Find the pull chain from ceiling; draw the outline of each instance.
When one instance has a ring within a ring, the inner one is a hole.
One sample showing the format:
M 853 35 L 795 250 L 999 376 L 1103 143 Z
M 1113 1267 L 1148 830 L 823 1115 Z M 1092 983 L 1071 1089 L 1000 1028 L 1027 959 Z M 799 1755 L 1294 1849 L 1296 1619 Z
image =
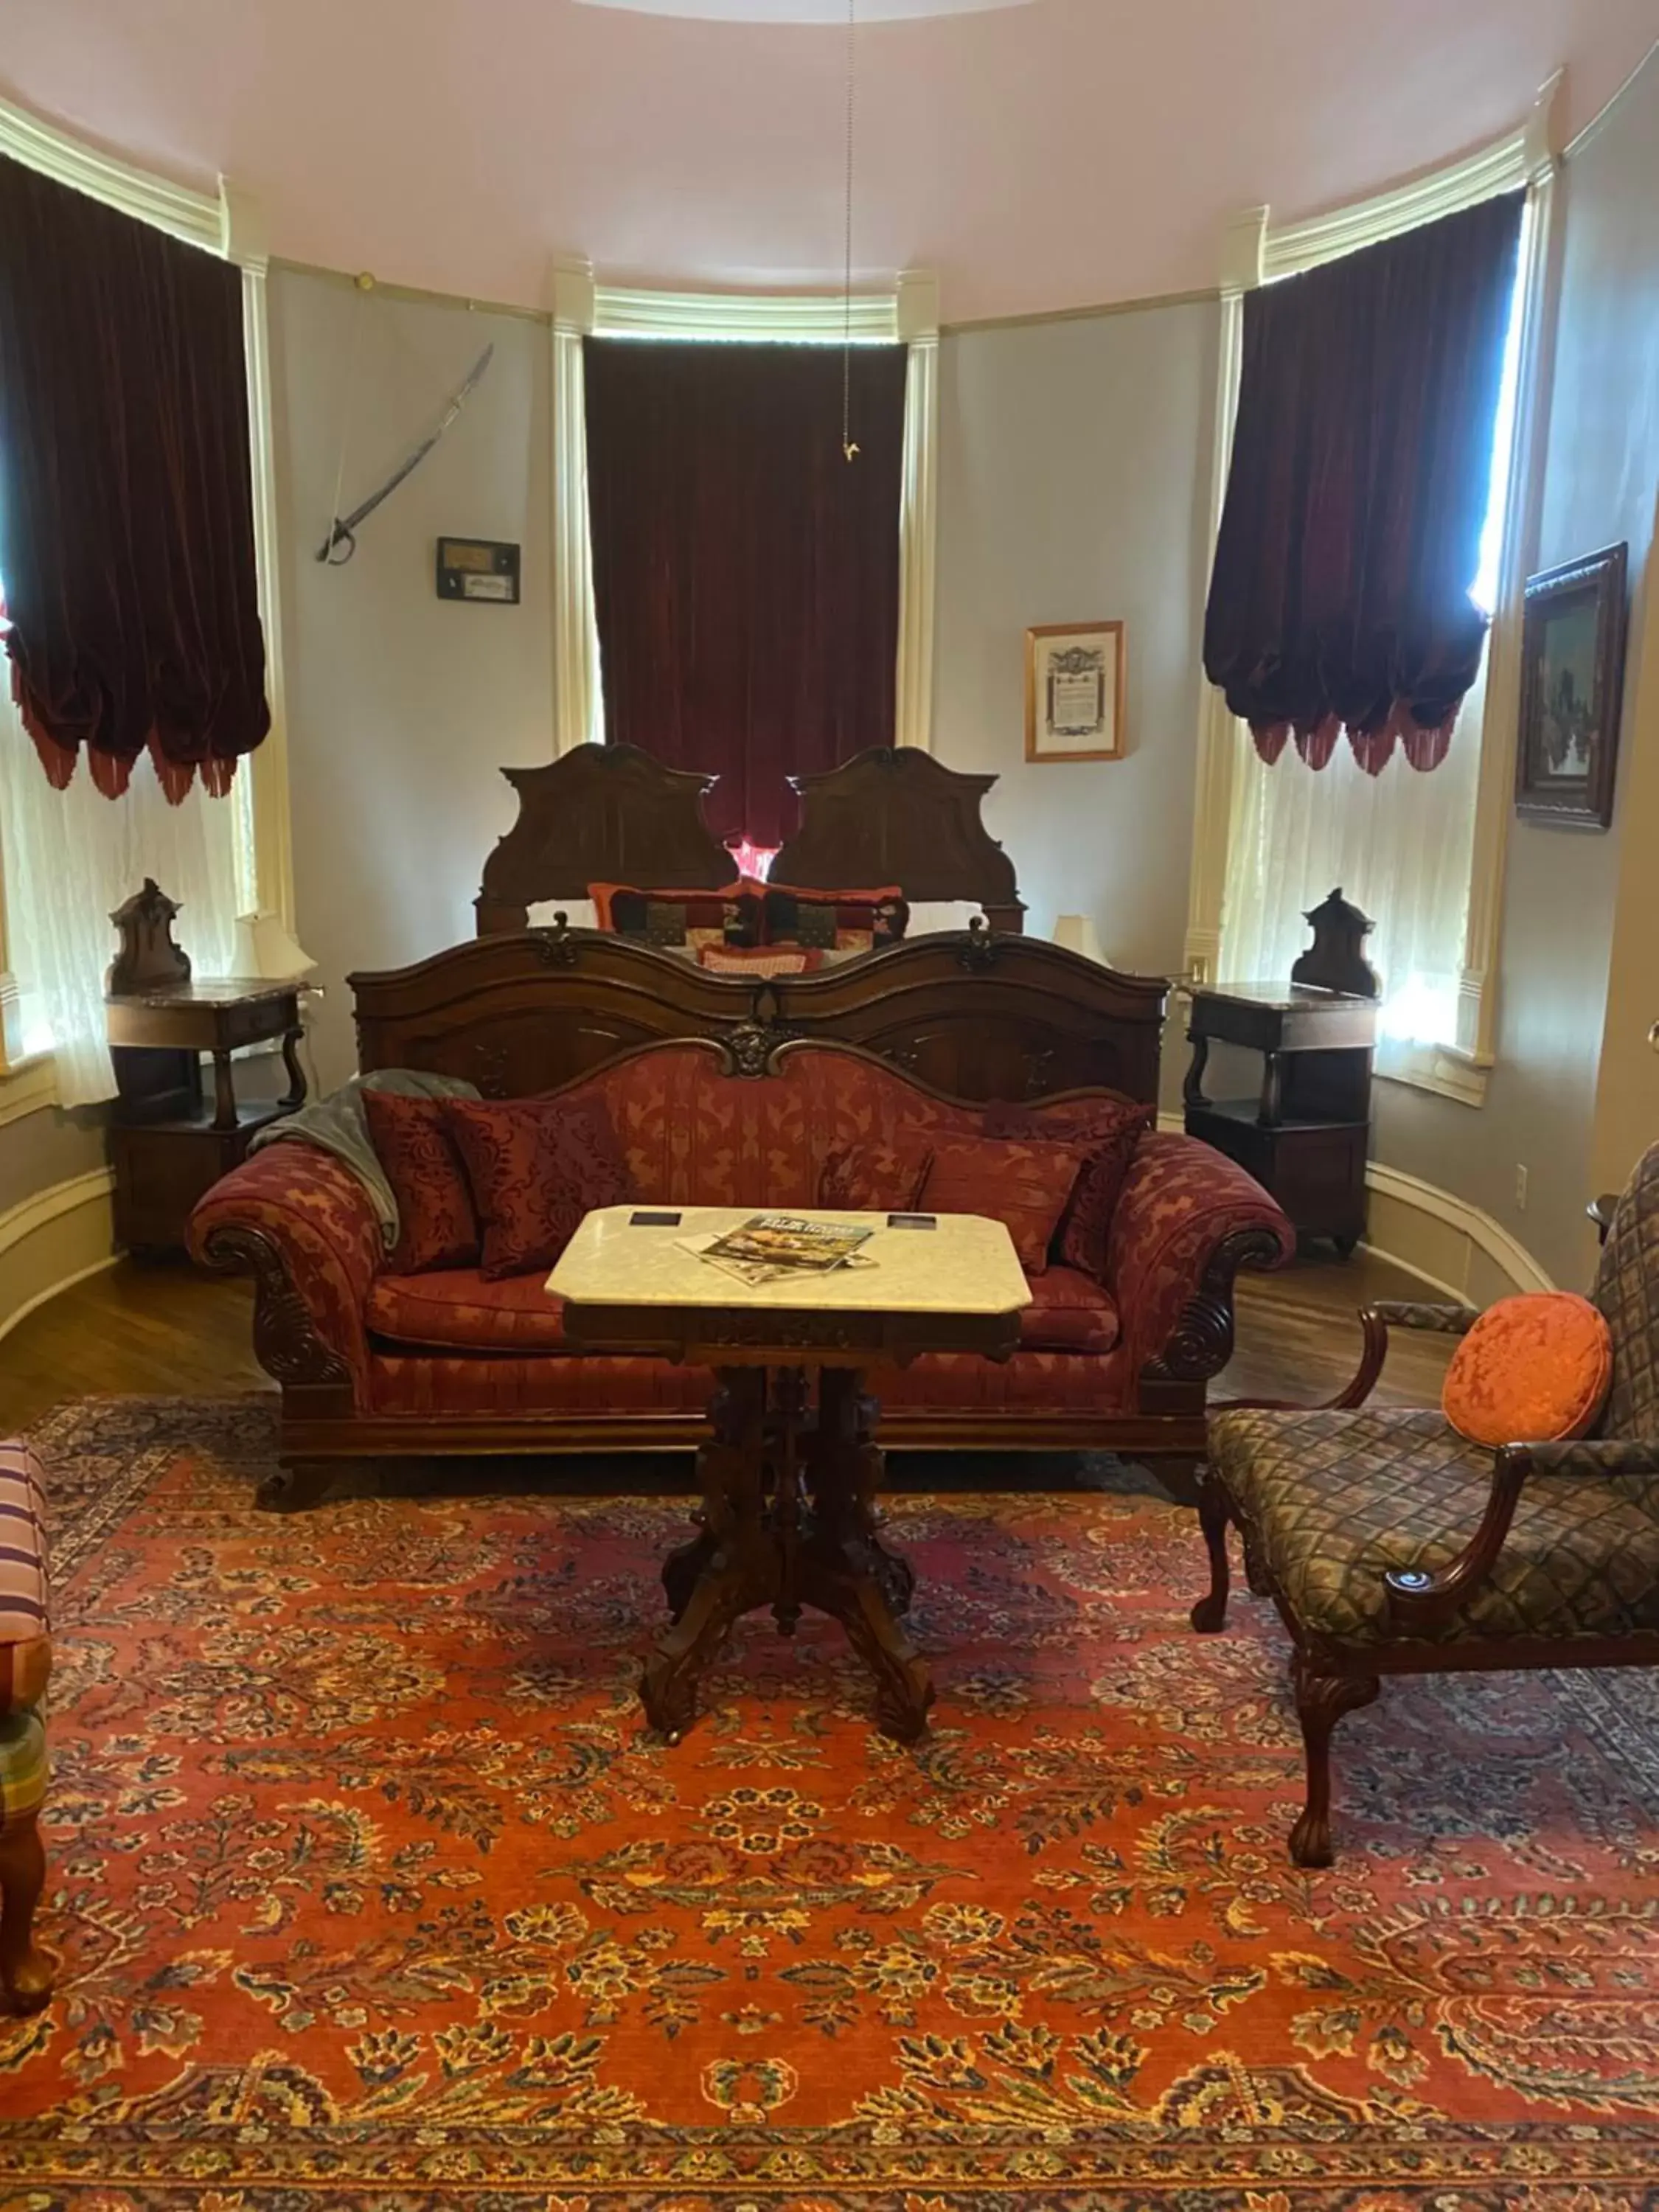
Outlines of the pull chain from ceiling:
M 848 0 L 846 63 L 845 198 L 844 204 L 844 322 L 843 335 L 842 451 L 845 460 L 850 465 L 859 455 L 860 448 L 852 437 L 851 411 L 853 298 L 853 267 L 856 88 L 856 0 Z

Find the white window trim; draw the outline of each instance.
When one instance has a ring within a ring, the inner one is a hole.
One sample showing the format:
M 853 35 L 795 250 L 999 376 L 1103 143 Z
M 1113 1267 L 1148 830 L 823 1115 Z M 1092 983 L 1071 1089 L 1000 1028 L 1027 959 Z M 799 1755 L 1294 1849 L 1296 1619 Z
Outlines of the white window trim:
M 216 194 L 198 191 L 99 149 L 12 102 L 0 100 L 0 154 L 241 269 L 248 380 L 252 496 L 260 614 L 265 639 L 270 731 L 237 781 L 252 860 L 250 890 L 257 911 L 275 913 L 291 935 L 294 929 L 293 871 L 266 291 L 267 247 L 257 204 L 222 176 Z M 0 874 L 0 1123 L 52 1102 L 57 1089 L 49 1059 L 21 1057 L 18 989 L 8 962 L 3 874 Z
M 1409 1083 L 1473 1106 L 1483 1104 L 1495 1054 L 1498 944 L 1519 707 L 1522 622 L 1526 575 L 1536 562 L 1547 412 L 1547 363 L 1552 359 L 1558 283 L 1554 237 L 1559 219 L 1565 76 L 1559 70 L 1542 89 L 1526 122 L 1471 155 L 1360 204 L 1275 228 L 1266 206 L 1241 213 L 1225 230 L 1221 270 L 1222 327 L 1209 503 L 1211 560 L 1218 531 L 1237 408 L 1244 294 L 1266 281 L 1299 272 L 1507 191 L 1526 188 L 1530 212 L 1523 295 L 1524 335 L 1498 605 L 1491 636 L 1472 867 L 1455 1043 L 1394 1052 L 1380 1079 Z M 1183 981 L 1201 984 L 1213 979 L 1220 948 L 1234 773 L 1245 733 L 1218 691 L 1204 680 L 1198 727 L 1194 834 Z
M 560 257 L 550 270 L 553 442 L 551 543 L 552 553 L 553 747 L 556 756 L 605 737 L 587 495 L 583 341 L 587 335 L 719 342 L 835 343 L 848 326 L 848 304 L 841 295 L 670 292 L 599 284 L 585 260 Z M 902 343 L 908 348 L 900 525 L 902 568 L 894 742 L 931 750 L 936 564 L 939 308 L 938 280 L 927 271 L 902 274 L 891 292 L 854 295 L 850 323 L 854 343 Z

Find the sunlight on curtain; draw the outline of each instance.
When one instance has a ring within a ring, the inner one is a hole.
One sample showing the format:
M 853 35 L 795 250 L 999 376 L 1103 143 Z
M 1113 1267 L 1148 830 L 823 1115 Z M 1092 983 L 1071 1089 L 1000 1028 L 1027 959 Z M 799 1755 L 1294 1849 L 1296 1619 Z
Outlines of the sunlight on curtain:
M 1221 982 L 1282 981 L 1310 939 L 1304 914 L 1337 887 L 1374 921 L 1365 952 L 1383 981 L 1380 1064 L 1387 1067 L 1389 1045 L 1455 1044 L 1469 902 L 1489 653 L 1462 703 L 1446 758 L 1437 769 L 1419 774 L 1398 751 L 1375 778 L 1364 773 L 1343 740 L 1323 770 L 1310 771 L 1292 746 L 1270 768 L 1261 761 L 1243 723 L 1234 726 L 1239 763 L 1234 781 L 1218 975 Z M 1531 212 L 1525 213 L 1506 340 L 1479 568 L 1469 597 L 1490 616 L 1496 605 L 1515 437 Z
M 1438 769 L 1419 775 L 1399 755 L 1375 778 L 1364 772 L 1344 742 L 1322 771 L 1310 771 L 1292 747 L 1270 769 L 1240 724 L 1219 981 L 1283 981 L 1310 938 L 1303 915 L 1336 887 L 1374 920 L 1366 952 L 1383 979 L 1382 1036 L 1401 1041 L 1450 1043 L 1456 1040 L 1458 994 L 1468 906 L 1486 677 L 1483 672 L 1466 698 L 1447 757 Z
M 113 802 L 98 793 L 82 763 L 65 792 L 49 784 L 5 686 L 0 683 L 0 820 L 10 962 L 21 994 L 25 1050 L 55 1054 L 62 1103 L 81 1105 L 111 1097 L 116 1088 L 105 1031 L 104 977 L 116 945 L 108 915 L 150 876 L 183 907 L 173 933 L 200 975 L 234 971 L 238 867 L 238 809 L 234 799 L 213 799 L 195 785 L 179 806 L 167 805 L 147 756 L 136 767 L 127 794 Z

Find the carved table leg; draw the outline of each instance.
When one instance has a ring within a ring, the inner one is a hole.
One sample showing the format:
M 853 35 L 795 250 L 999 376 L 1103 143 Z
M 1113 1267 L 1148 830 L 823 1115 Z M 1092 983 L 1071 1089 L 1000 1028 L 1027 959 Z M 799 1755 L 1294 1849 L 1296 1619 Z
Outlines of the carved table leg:
M 1230 1565 L 1227 1534 L 1231 1516 L 1228 1498 L 1213 1470 L 1206 1466 L 1200 1469 L 1198 1482 L 1198 1516 L 1207 1551 L 1211 1571 L 1211 1590 L 1192 1607 L 1190 1617 L 1193 1628 L 1200 1633 L 1216 1633 L 1224 1629 L 1230 1588 Z
M 1182 1090 L 1183 1103 L 1189 1108 L 1200 1109 L 1208 1106 L 1209 1102 L 1203 1088 L 1203 1080 L 1210 1050 L 1210 1039 L 1205 1035 L 1194 1036 L 1189 1030 L 1189 1040 L 1193 1046 L 1193 1056 L 1183 1079 Z
M 648 1722 L 672 1742 L 680 1741 L 695 1719 L 698 1684 L 739 1615 L 773 1597 L 778 1587 L 773 1549 L 763 1525 L 763 1494 L 766 1376 L 763 1369 L 724 1370 L 710 1409 L 714 1434 L 699 1452 L 698 1468 L 703 1495 L 699 1535 L 672 1553 L 662 1571 L 673 1620 L 645 1662 L 640 1691 Z
M 886 1549 L 877 1533 L 883 1519 L 875 1502 L 884 1476 L 884 1455 L 872 1440 L 879 1409 L 878 1401 L 864 1391 L 861 1376 L 849 1369 L 824 1369 L 820 1375 L 820 1401 L 814 1474 L 818 1525 L 862 1541 L 873 1558 L 873 1570 L 890 1610 L 901 1615 L 909 1610 L 916 1578 L 908 1559 Z M 830 1462 L 828 1480 L 819 1480 L 826 1462 Z M 836 1463 L 845 1468 L 844 1480 L 836 1474 Z
M 1299 1653 L 1292 1662 L 1292 1681 L 1305 1747 L 1307 1793 L 1304 1809 L 1291 1831 L 1289 1854 L 1297 1865 L 1313 1869 L 1330 1866 L 1333 1856 L 1330 1832 L 1330 1740 L 1336 1722 L 1346 1712 L 1367 1705 L 1378 1696 L 1378 1677 L 1321 1674 L 1314 1673 Z
M 52 1993 L 53 1972 L 46 1956 L 35 1947 L 33 1939 L 33 1916 L 45 1881 L 45 1857 L 35 1814 L 30 1813 L 0 1832 L 0 1991 L 9 2009 L 27 2014 L 46 2005 Z
M 238 1120 L 231 1057 L 228 1052 L 216 1050 L 212 1054 L 215 1080 L 215 1112 L 211 1125 L 214 1130 L 222 1132 L 235 1130 Z
M 813 1465 L 814 1510 L 812 1534 L 803 1558 L 803 1591 L 809 1601 L 842 1623 L 854 1648 L 876 1680 L 878 1725 L 884 1733 L 901 1742 L 912 1742 L 924 1733 L 934 1692 L 927 1667 L 908 1639 L 897 1616 L 908 1602 L 915 1579 L 908 1562 L 884 1550 L 875 1537 L 874 1494 L 882 1472 L 882 1455 L 870 1437 L 876 1409 L 853 1370 L 825 1369 L 821 1376 L 819 1425 Z
M 304 1103 L 307 1095 L 307 1078 L 299 1057 L 299 1048 L 303 1032 L 300 1027 L 285 1030 L 283 1040 L 282 1051 L 284 1066 L 289 1079 L 289 1087 L 278 1102 L 285 1107 L 296 1109 Z

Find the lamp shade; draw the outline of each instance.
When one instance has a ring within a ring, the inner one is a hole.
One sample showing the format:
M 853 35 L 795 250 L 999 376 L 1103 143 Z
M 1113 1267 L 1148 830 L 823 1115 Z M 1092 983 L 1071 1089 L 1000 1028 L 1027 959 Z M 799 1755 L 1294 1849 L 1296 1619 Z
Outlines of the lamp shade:
M 1062 915 L 1056 919 L 1053 942 L 1101 965 L 1109 965 L 1100 943 L 1093 921 L 1088 915 Z
M 295 940 L 276 915 L 264 913 L 238 916 L 236 922 L 236 964 L 239 975 L 270 981 L 284 981 L 312 973 L 317 964 Z

